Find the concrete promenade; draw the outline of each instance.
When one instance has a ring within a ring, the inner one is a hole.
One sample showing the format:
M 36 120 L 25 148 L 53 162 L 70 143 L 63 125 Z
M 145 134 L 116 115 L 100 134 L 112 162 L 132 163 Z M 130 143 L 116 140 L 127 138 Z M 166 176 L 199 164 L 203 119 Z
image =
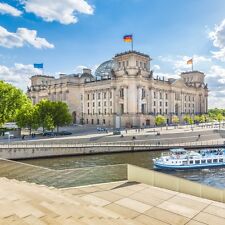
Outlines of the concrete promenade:
M 141 183 L 125 181 L 86 186 L 76 188 L 60 189 L 22 182 L 0 178 L 0 224 L 3 225 L 107 225 L 203 225 L 225 225 L 225 204 L 169 190 L 148 185 Z

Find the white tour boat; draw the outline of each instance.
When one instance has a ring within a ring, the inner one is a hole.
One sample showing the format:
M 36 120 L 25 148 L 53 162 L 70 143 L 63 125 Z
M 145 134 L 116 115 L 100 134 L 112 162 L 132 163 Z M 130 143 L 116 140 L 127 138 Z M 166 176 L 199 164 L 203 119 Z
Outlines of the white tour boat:
M 178 148 L 180 149 L 171 149 L 169 153 L 170 154 L 162 153 L 161 157 L 153 159 L 155 169 L 165 169 L 169 170 L 184 169 L 198 169 L 214 167 L 220 167 L 225 166 L 225 149 L 208 149 L 197 151 L 188 151 L 182 148 Z

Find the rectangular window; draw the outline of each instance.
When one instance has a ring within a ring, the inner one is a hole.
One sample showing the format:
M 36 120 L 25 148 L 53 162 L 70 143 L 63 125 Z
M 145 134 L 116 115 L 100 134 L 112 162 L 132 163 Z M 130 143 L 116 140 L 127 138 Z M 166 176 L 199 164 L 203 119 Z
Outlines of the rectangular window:
M 104 106 L 106 106 L 106 100 L 104 103 Z
M 122 89 L 124 88 L 120 89 L 120 97 L 123 98 L 124 96 L 124 89 Z
M 91 123 L 94 124 L 94 119 L 93 120 L 92 118 Z
M 102 98 L 101 97 L 101 94 L 99 92 L 98 94 L 98 99 Z
M 162 102 L 160 102 L 160 106 L 162 106 Z
M 104 93 L 104 99 L 106 99 L 106 93 Z
M 98 106 L 100 107 L 101 106 L 101 102 L 98 102 Z
M 105 119 L 103 119 L 103 124 L 105 124 Z
M 156 92 L 154 92 L 154 98 L 156 98 Z
M 166 92 L 165 97 L 167 100 L 168 98 L 168 94 Z
M 99 126 L 99 119 L 97 119 L 97 123 Z
M 88 124 L 88 119 L 86 119 L 86 124 Z
M 87 100 L 89 100 L 89 93 L 87 96 Z
M 93 107 L 95 107 L 95 102 L 93 102 Z
M 156 106 L 156 101 L 154 101 L 154 106 Z
M 124 114 L 124 104 L 120 104 L 120 110 L 121 114 Z
M 93 94 L 92 97 L 93 101 L 95 98 L 95 94 Z

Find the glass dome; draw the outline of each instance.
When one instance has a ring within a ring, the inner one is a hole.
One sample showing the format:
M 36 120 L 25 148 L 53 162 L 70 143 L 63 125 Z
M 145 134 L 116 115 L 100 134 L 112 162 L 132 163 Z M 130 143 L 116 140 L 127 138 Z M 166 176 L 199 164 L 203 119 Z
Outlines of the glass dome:
M 108 78 L 112 76 L 112 73 L 111 72 L 115 65 L 115 61 L 111 60 L 107 60 L 109 61 L 106 61 L 103 63 L 96 69 L 95 74 L 96 77 L 104 78 Z

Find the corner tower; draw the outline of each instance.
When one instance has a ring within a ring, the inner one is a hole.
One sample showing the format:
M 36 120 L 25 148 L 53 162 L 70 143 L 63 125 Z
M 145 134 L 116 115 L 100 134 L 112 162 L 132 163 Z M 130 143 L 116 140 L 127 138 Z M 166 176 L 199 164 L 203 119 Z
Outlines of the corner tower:
M 124 76 L 124 75 L 133 76 L 149 76 L 150 72 L 150 63 L 151 59 L 150 56 L 139 52 L 133 51 L 130 51 L 126 52 L 115 55 L 114 60 L 115 64 L 114 69 L 115 72 L 117 77 Z

